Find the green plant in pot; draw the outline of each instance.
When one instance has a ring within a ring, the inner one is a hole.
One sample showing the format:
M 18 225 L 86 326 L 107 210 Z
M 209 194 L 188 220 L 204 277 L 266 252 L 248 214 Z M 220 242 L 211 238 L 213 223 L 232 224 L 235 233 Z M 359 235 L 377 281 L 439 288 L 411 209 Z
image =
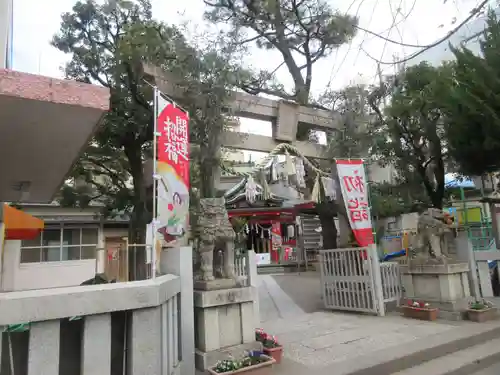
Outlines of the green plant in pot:
M 209 374 L 213 375 L 218 374 L 233 374 L 246 373 L 251 374 L 255 372 L 257 374 L 267 374 L 270 370 L 271 366 L 275 363 L 275 360 L 259 351 L 251 351 L 241 358 L 237 359 L 232 357 L 224 360 L 218 361 L 214 367 L 208 369 Z
M 476 322 L 483 322 L 497 318 L 497 310 L 493 303 L 484 299 L 477 299 L 471 302 L 470 301 L 467 311 L 467 315 L 469 320 Z

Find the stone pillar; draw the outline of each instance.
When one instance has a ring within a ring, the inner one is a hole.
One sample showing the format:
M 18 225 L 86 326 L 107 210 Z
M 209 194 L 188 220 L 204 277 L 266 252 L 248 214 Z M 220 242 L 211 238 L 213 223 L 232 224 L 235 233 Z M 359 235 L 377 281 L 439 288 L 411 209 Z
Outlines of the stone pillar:
M 82 375 L 108 374 L 111 370 L 111 315 L 109 314 L 89 315 L 84 318 L 84 326 L 82 352 Z
M 194 331 L 193 283 L 193 274 L 192 263 L 193 259 L 191 247 L 181 247 L 179 248 L 166 248 L 161 252 L 160 259 L 160 271 L 165 274 L 172 274 L 180 276 L 181 280 L 180 305 L 180 312 L 182 340 L 181 355 L 183 368 L 181 373 L 194 374 L 195 370 L 194 350 L 195 346 Z
M 49 321 L 35 322 L 31 324 L 30 331 L 29 345 L 28 362 L 28 375 L 59 375 L 60 354 L 60 320 L 51 320 Z
M 286 141 L 287 142 L 292 142 L 296 140 L 296 137 L 298 125 L 298 118 L 300 107 L 298 104 L 284 101 L 280 101 L 278 104 L 278 114 L 275 125 L 273 127 L 273 139 L 274 139 L 280 142 Z
M 481 261 L 477 260 L 477 269 L 479 278 L 479 282 L 483 298 L 494 297 L 493 292 L 489 268 L 487 260 Z
M 255 297 L 253 302 L 254 314 L 254 327 L 257 328 L 260 326 L 260 310 L 258 294 L 257 273 L 256 255 L 253 250 L 249 250 L 247 253 L 246 271 L 247 275 L 249 281 L 248 284 L 254 291 L 254 295 Z
M 156 375 L 165 374 L 162 368 L 164 360 L 162 354 L 162 330 L 158 328 L 162 326 L 161 305 L 155 307 L 142 309 L 133 311 L 131 329 L 129 333 L 129 338 L 131 338 L 130 346 L 129 367 L 130 375 L 145 375 L 154 374 Z
M 402 279 L 406 298 L 412 300 L 427 302 L 433 307 L 439 308 L 440 317 L 453 320 L 458 320 L 462 318 L 462 313 L 467 309 L 470 298 L 470 290 L 468 277 L 469 269 L 469 264 L 463 262 L 447 263 L 449 264 L 419 263 L 411 260 L 408 265 L 401 266 Z
M 478 274 L 472 271 L 476 269 L 476 262 L 474 256 L 472 245 L 467 235 L 467 231 L 459 231 L 455 240 L 455 246 L 457 259 L 461 262 L 466 262 L 469 266 L 468 279 L 470 287 L 470 291 L 472 296 L 477 298 L 481 298 L 480 292 Z
M 249 287 L 209 290 L 194 290 L 196 341 L 195 363 L 197 369 L 203 371 L 212 366 L 218 361 L 226 358 L 230 355 L 236 358 L 243 356 L 246 351 L 262 349 L 260 343 L 255 341 L 255 323 L 253 302 L 257 297 L 253 288 Z
M 491 218 L 492 232 L 495 242 L 495 248 L 500 250 L 500 240 L 499 225 L 499 221 L 497 215 L 496 208 L 496 204 L 494 203 L 489 203 L 489 207 L 490 213 Z

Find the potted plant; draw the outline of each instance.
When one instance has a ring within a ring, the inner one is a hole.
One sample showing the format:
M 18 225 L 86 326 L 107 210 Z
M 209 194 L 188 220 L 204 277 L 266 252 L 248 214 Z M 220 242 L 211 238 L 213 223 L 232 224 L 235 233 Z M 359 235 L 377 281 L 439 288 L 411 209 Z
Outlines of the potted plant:
M 484 299 L 480 300 L 476 300 L 473 302 L 469 303 L 469 306 L 467 310 L 467 315 L 469 320 L 480 323 L 496 318 L 497 311 L 494 305 L 490 302 Z
M 281 344 L 277 341 L 276 337 L 268 334 L 263 331 L 263 329 L 257 329 L 255 333 L 255 337 L 256 341 L 261 342 L 263 347 L 263 350 L 265 354 L 272 357 L 278 365 L 280 363 L 282 358 L 283 352 L 283 348 Z
M 431 308 L 429 303 L 424 303 L 426 302 L 420 301 L 408 300 L 407 305 L 403 307 L 403 315 L 406 317 L 423 320 L 433 321 L 437 319 L 439 309 L 435 308 Z
M 272 365 L 276 362 L 273 358 L 266 355 L 261 352 L 255 351 L 249 353 L 242 358 L 236 359 L 231 358 L 220 361 L 214 366 L 208 369 L 208 373 L 212 375 L 224 374 L 227 375 L 244 373 L 250 375 L 266 375 L 271 374 Z

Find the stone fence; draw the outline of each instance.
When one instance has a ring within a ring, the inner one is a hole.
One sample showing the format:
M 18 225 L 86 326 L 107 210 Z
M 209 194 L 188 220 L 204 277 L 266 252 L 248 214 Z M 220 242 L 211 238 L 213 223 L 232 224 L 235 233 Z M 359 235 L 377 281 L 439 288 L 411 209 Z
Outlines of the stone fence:
M 4 329 L 0 346 L 0 374 L 5 375 L 65 375 L 126 374 L 190 375 L 194 374 L 194 335 L 191 248 L 187 247 L 179 249 L 170 249 L 162 254 L 162 263 L 168 264 L 168 274 L 143 281 L 14 292 L 0 294 L 0 324 Z

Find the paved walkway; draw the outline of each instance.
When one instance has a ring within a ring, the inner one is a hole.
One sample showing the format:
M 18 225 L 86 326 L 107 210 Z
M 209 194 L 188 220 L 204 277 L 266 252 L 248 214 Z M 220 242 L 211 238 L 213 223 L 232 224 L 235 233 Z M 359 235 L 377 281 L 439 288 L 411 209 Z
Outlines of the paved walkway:
M 337 363 L 380 350 L 392 350 L 399 345 L 429 336 L 457 329 L 461 326 L 472 323 L 466 322 L 450 322 L 446 321 L 428 322 L 402 318 L 397 314 L 381 317 L 352 313 L 325 311 L 321 309 L 319 281 L 313 272 L 299 275 L 259 275 L 259 297 L 262 327 L 267 332 L 276 336 L 283 345 L 285 361 L 281 366 L 277 366 L 273 373 L 279 374 L 302 375 L 329 370 L 335 372 L 333 366 Z

